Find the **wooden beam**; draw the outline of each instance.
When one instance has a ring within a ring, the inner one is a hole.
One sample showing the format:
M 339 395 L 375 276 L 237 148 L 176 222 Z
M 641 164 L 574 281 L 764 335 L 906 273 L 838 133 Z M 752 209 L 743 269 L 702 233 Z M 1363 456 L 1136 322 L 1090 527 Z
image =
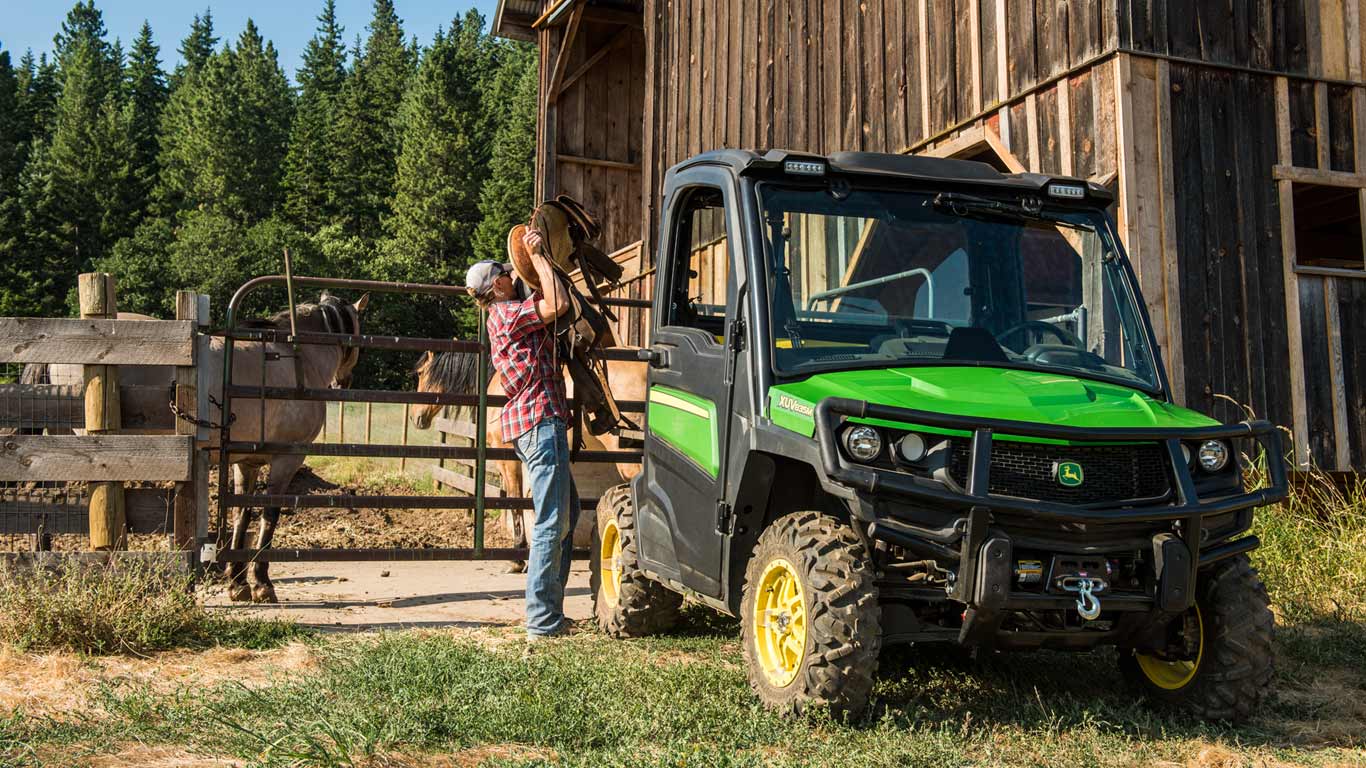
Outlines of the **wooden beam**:
M 118 383 L 118 369 L 115 364 L 83 365 L 85 430 L 95 437 L 118 431 L 122 425 Z M 125 499 L 122 485 L 115 482 L 95 482 L 89 487 L 89 543 L 92 550 L 121 550 L 127 548 Z M 83 320 L 117 318 L 114 277 L 106 273 L 85 273 L 78 276 L 79 311 Z M 115 478 L 87 477 L 64 472 L 50 479 L 106 480 Z M 4 444 L 6 458 L 10 455 L 11 441 Z M 22 466 L 32 469 L 32 460 L 23 460 Z
M 0 481 L 32 482 L 55 481 L 121 482 L 125 481 L 178 482 L 189 479 L 190 450 L 193 444 L 193 437 L 170 435 L 84 435 L 78 436 L 28 435 L 11 435 L 0 438 Z
M 74 385 L 30 384 L 0 384 L 0 429 L 85 429 L 85 420 L 83 387 Z M 121 424 L 123 430 L 157 431 L 173 431 L 176 426 L 168 405 L 173 400 L 174 388 L 168 385 L 120 385 L 118 387 Z
M 983 93 L 981 69 L 981 36 L 980 13 L 980 0 L 969 0 L 970 26 L 970 46 L 972 86 L 972 114 L 976 114 L 981 111 L 983 103 Z
M 930 157 L 947 158 L 957 157 L 966 151 L 984 144 L 985 140 L 984 135 L 985 127 L 978 126 L 969 129 L 950 140 L 917 154 Z
M 552 18 L 556 18 L 570 6 L 577 3 L 579 7 L 574 10 L 581 12 L 583 7 L 587 0 L 554 0 L 544 13 L 543 13 L 532 22 L 531 27 L 538 30 L 549 25 Z
M 1062 79 L 1057 86 L 1057 111 L 1060 169 L 1062 175 L 1073 176 L 1073 150 L 1071 136 L 1070 79 Z
M 555 96 L 561 96 L 579 79 L 589 71 L 604 57 L 630 38 L 633 33 L 632 28 L 623 28 L 572 73 L 565 77 Z
M 557 98 L 560 90 L 560 86 L 582 19 L 584 5 L 579 5 L 573 10 L 569 21 L 562 34 L 548 90 L 548 97 Z
M 1307 401 L 1298 281 L 1295 269 L 1296 255 L 1293 209 L 1293 180 L 1281 178 L 1277 182 L 1280 211 L 1280 221 L 1290 375 L 1295 465 L 1302 470 L 1309 469 Z M 1281 166 L 1289 166 L 1293 163 L 1290 133 L 1288 82 L 1284 76 L 1275 79 L 1275 98 L 1278 158 Z
M 153 320 L 69 319 L 0 317 L 0 363 L 61 363 L 115 365 L 186 365 L 191 361 L 193 331 L 189 322 Z
M 1347 77 L 1351 80 L 1360 81 L 1363 76 L 1362 47 L 1361 42 L 1362 38 L 1361 31 L 1362 20 L 1360 12 L 1360 0 L 1346 0 L 1345 11 L 1345 22 L 1344 26 L 1346 35 Z
M 629 171 L 640 171 L 641 167 L 640 163 L 635 163 L 616 161 L 565 154 L 557 154 L 556 159 L 560 162 Z
M 1337 282 L 1337 278 L 1324 278 L 1324 309 L 1328 341 L 1329 375 L 1334 428 L 1335 468 L 1340 471 L 1351 470 L 1351 453 L 1349 436 L 1348 415 Z
M 1279 164 L 1273 167 L 1273 179 L 1329 186 L 1353 188 L 1359 188 L 1366 187 L 1366 173 L 1361 172 L 1353 173 L 1320 169 L 1313 169 L 1285 164 Z
M 929 93 L 930 89 L 929 70 L 928 31 L 927 32 L 928 19 L 927 0 L 919 0 L 918 7 L 919 20 L 918 27 L 919 40 L 918 45 L 919 60 L 921 121 L 922 133 L 918 140 L 922 142 L 934 133 L 930 124 Z
M 1168 370 L 1172 399 L 1179 404 L 1186 404 L 1186 396 L 1182 313 L 1181 266 L 1176 219 L 1174 143 L 1171 120 L 1171 90 L 1170 63 L 1163 60 L 1158 62 L 1156 80 L 1156 116 L 1158 149 L 1159 201 L 1161 220 L 1161 248 L 1169 345 L 1164 355 Z
M 1007 46 L 1006 0 L 994 0 L 996 17 L 995 30 L 997 37 L 995 50 L 997 55 L 997 83 L 998 87 L 997 100 L 1004 105 L 1009 98 Z M 1006 119 L 1002 117 L 1003 125 Z
M 621 25 L 638 29 L 643 27 L 643 12 L 599 6 L 587 6 L 584 13 L 584 21 L 600 24 Z
M 1041 162 L 1039 143 L 1039 134 L 1036 93 L 1032 92 L 1026 96 L 1026 118 L 1027 144 L 1029 151 L 1029 170 L 1036 173 L 1040 172 Z
M 983 137 L 986 142 L 1003 161 L 1011 173 L 1021 173 L 1028 172 L 1026 168 L 1010 150 L 1001 137 L 988 127 L 983 128 Z M 1009 122 L 1004 120 L 1000 123 L 1004 126 Z

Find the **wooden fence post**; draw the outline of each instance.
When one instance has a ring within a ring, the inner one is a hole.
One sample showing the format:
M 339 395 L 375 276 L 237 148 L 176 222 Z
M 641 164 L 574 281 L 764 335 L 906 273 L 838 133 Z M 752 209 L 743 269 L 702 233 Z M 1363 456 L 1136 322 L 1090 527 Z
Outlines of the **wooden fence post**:
M 200 475 L 204 478 L 204 490 L 207 490 L 207 463 L 197 444 L 191 444 L 191 479 L 187 482 L 176 483 L 172 532 L 172 548 L 176 550 L 195 550 L 198 539 L 199 519 L 207 512 L 199 508 L 201 503 L 207 504 L 206 494 L 202 503 L 200 497 Z M 179 412 L 203 419 L 199 406 L 197 367 L 199 360 L 199 344 L 193 346 L 191 366 L 176 367 L 175 378 L 175 402 Z M 201 315 L 201 297 L 193 291 L 178 291 L 176 295 L 176 320 L 195 320 L 196 330 L 207 324 L 208 318 Z M 175 423 L 175 434 L 198 436 L 199 428 L 194 424 L 178 418 Z
M 373 403 L 367 402 L 365 405 L 365 424 L 364 441 L 367 445 L 371 443 L 372 413 L 372 409 Z
M 127 542 L 123 485 L 118 482 L 92 482 L 89 486 L 89 533 L 91 550 L 125 550 Z M 116 433 L 121 428 L 121 422 L 117 367 L 112 365 L 84 365 L 83 370 L 86 433 L 91 435 Z M 78 276 L 78 289 L 80 314 L 83 319 L 116 319 L 117 311 L 114 278 L 106 273 L 84 273 Z

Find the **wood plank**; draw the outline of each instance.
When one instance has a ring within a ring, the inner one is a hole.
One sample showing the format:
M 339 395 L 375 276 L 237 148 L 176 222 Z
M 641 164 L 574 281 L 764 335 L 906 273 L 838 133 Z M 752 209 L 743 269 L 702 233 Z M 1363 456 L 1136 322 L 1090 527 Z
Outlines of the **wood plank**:
M 637 162 L 627 162 L 561 153 L 556 156 L 558 161 L 562 163 L 602 168 L 637 172 L 641 170 L 641 164 Z M 622 140 L 615 143 L 619 148 L 618 156 L 625 156 L 625 135 L 617 137 Z M 621 129 L 624 130 L 624 122 Z
M 1090 71 L 1084 71 L 1067 81 L 1068 98 L 1068 135 L 1070 144 L 1064 147 L 1070 161 L 1072 174 L 1081 178 L 1090 178 L 1095 172 L 1095 118 L 1093 106 L 1091 76 Z
M 1010 173 L 1022 173 L 1027 172 L 1027 168 L 1005 144 L 1001 137 L 989 128 L 983 130 L 983 139 L 1004 162 Z
M 1095 121 L 1094 137 L 1095 143 L 1095 167 L 1093 175 L 1097 177 L 1105 177 L 1117 171 L 1117 156 L 1116 151 L 1117 139 L 1114 112 L 1115 94 L 1114 65 L 1107 61 L 1094 66 L 1091 70 L 1092 92 L 1092 111 Z
M 1348 434 L 1351 449 L 1350 467 L 1358 472 L 1366 471 L 1366 281 L 1356 279 L 1339 281 L 1339 295 L 1340 305 L 1339 326 L 1342 334 L 1344 389 L 1347 394 Z
M 446 467 L 431 466 L 431 475 L 433 480 L 469 495 L 473 495 L 476 490 L 476 483 L 473 477 L 467 476 Z M 498 509 L 496 502 L 497 498 L 505 497 L 504 491 L 491 483 L 485 482 L 485 495 L 490 509 Z
M 821 112 L 824 117 L 822 132 L 822 150 L 826 155 L 842 149 L 843 131 L 843 103 L 845 90 L 842 69 L 842 4 L 837 2 L 822 3 L 823 11 L 821 42 L 822 61 L 822 89 Z
M 1352 173 L 1278 164 L 1273 169 L 1273 177 L 1278 180 L 1288 180 L 1293 182 L 1343 187 L 1361 187 L 1366 186 L 1366 173 Z
M 1000 71 L 1003 67 L 1004 61 L 999 55 L 999 47 L 998 40 L 999 30 L 997 26 L 998 12 L 1003 13 L 1002 0 L 977 0 L 979 7 L 978 22 L 979 66 L 978 70 L 981 81 L 981 98 L 979 109 L 985 109 L 1001 103 Z
M 29 318 L 0 317 L 0 363 L 60 363 L 118 365 L 192 365 L 193 329 L 189 321 Z
M 1175 210 L 1177 203 L 1174 197 L 1174 152 L 1171 113 L 1170 62 L 1159 60 L 1156 67 L 1155 80 L 1155 114 L 1157 149 L 1158 205 L 1160 216 L 1160 243 L 1163 280 L 1163 321 L 1166 327 L 1167 344 L 1163 351 L 1164 360 L 1167 366 L 1172 397 L 1176 403 L 1186 404 L 1184 337 L 1182 319 L 1181 263 L 1176 229 Z
M 1088 60 L 1100 52 L 1102 43 L 1101 20 L 1114 7 L 1106 8 L 1096 3 L 1086 2 L 1075 2 L 1068 6 L 1067 41 L 1070 62 L 1074 65 Z
M 1358 167 L 1355 162 L 1355 150 L 1352 88 L 1348 86 L 1331 85 L 1327 87 L 1328 121 L 1328 132 L 1326 142 L 1329 155 L 1329 168 L 1336 171 L 1354 172 L 1366 170 Z
M 1301 318 L 1299 278 L 1294 269 L 1296 258 L 1293 212 L 1293 181 L 1283 179 L 1278 181 L 1280 212 L 1281 244 L 1285 287 L 1286 320 L 1291 376 L 1291 401 L 1296 464 L 1301 470 L 1309 467 L 1309 455 L 1306 374 L 1296 375 L 1292 372 L 1306 372 Z M 1289 109 L 1286 101 L 1278 98 L 1277 112 Z M 1289 159 L 1282 154 L 1281 160 Z
M 1041 152 L 1039 136 L 1039 124 L 1036 93 L 1030 92 L 1025 99 L 1025 128 L 1027 137 L 1028 153 L 1029 157 L 1028 161 L 1031 172 L 1039 172 L 1042 168 Z
M 951 61 L 954 74 L 954 103 L 951 111 L 952 119 L 948 125 L 956 125 L 973 117 L 978 113 L 974 105 L 974 51 L 972 38 L 973 22 L 972 9 L 968 0 L 954 0 L 951 4 L 952 10 L 945 15 L 950 16 L 952 26 L 953 48 Z
M 557 91 L 561 96 L 575 83 L 601 61 L 605 57 L 630 40 L 636 31 L 628 26 L 621 29 L 591 55 L 571 73 L 564 78 Z
M 1325 282 L 1333 279 L 1299 275 L 1299 305 L 1303 310 L 1301 324 L 1305 379 L 1307 445 L 1310 459 L 1319 468 L 1332 469 L 1336 464 L 1336 453 L 1333 384 L 1330 380 L 1330 356 L 1325 306 Z
M 982 59 L 981 55 L 982 41 L 980 0 L 968 0 L 969 57 L 971 78 L 971 103 L 970 114 L 975 115 L 981 112 L 984 104 L 984 86 L 982 72 Z M 964 110 L 960 109 L 960 120 L 968 116 L 963 114 Z
M 11 435 L 0 439 L 0 481 L 120 481 L 179 482 L 189 479 L 189 460 L 194 437 L 170 435 L 160 436 L 106 435 L 62 436 L 41 435 L 37 436 Z
M 773 0 L 764 0 L 762 4 L 763 10 L 759 18 L 759 59 L 758 120 L 755 140 L 762 146 L 769 147 L 774 146 L 775 135 L 774 126 L 775 119 L 774 108 L 774 68 L 776 35 L 775 24 L 776 8 Z
M 889 152 L 901 148 L 888 146 L 887 103 L 887 70 L 885 56 L 883 0 L 865 0 L 860 6 L 862 21 L 860 28 L 863 65 L 863 84 L 865 109 L 862 119 L 863 147 L 870 151 Z M 901 0 L 889 0 L 894 3 Z
M 930 113 L 931 89 L 929 75 L 930 71 L 929 56 L 929 21 L 928 0 L 919 0 L 917 32 L 918 36 L 920 112 L 920 133 L 912 139 L 911 144 L 922 140 L 934 134 Z
M 930 87 L 930 112 L 926 135 L 933 135 L 943 130 L 955 122 L 955 95 L 957 87 L 954 45 L 954 20 L 951 3 L 935 3 L 928 5 L 927 31 L 927 41 L 930 51 L 929 77 Z
M 1073 166 L 1072 118 L 1070 106 L 1071 87 L 1070 78 L 1064 77 L 1056 86 L 1056 115 L 1055 119 L 1058 149 L 1059 170 L 1063 175 L 1070 176 L 1074 175 Z
M 1065 83 L 1062 88 L 1056 87 L 1042 89 L 1035 94 L 1036 106 L 1036 118 L 1038 126 L 1040 158 L 1039 166 L 1042 172 L 1049 174 L 1063 174 L 1061 156 L 1064 150 L 1060 133 L 1058 97 L 1059 90 L 1065 90 Z
M 885 95 L 887 126 L 886 146 L 889 152 L 905 152 L 910 144 L 907 132 L 906 116 L 911 90 L 907 77 L 906 14 L 908 10 L 905 3 L 898 0 L 889 0 L 883 4 L 887 15 L 884 27 L 884 63 L 888 79 Z
M 727 22 L 729 26 L 728 42 L 727 113 L 726 147 L 737 148 L 743 146 L 741 136 L 741 122 L 748 120 L 748 113 L 743 113 L 743 101 L 741 91 L 745 75 L 742 62 L 743 38 L 744 31 L 742 27 L 744 0 L 729 0 Z
M 1349 470 L 1351 465 L 1349 436 L 1347 391 L 1344 375 L 1343 344 L 1341 328 L 1337 278 L 1324 278 L 1324 308 L 1327 336 L 1328 378 L 1331 396 L 1331 409 L 1333 426 L 1335 470 L 1343 471 Z
M 1321 169 L 1330 169 L 1330 140 L 1328 90 L 1327 83 L 1318 81 L 1314 86 L 1314 101 L 1315 131 L 1317 167 Z
M 1313 81 L 1289 80 L 1288 84 L 1290 99 L 1290 110 L 1289 114 L 1291 129 L 1290 139 L 1293 152 L 1291 164 L 1309 168 L 1318 167 L 1317 159 L 1318 155 L 1317 144 L 1318 130 Z
M 1319 13 L 1318 17 L 1320 33 L 1319 45 L 1321 50 L 1321 72 L 1323 77 L 1335 79 L 1345 79 L 1348 75 L 1348 63 L 1344 0 L 1318 0 Z
M 8 552 L 0 553 L 0 566 L 12 569 L 24 569 L 43 568 L 72 563 L 106 566 L 127 563 L 149 563 L 166 564 L 183 567 L 186 573 L 190 573 L 192 552 L 127 551 L 67 552 Z
M 1036 48 L 1037 77 L 1040 81 L 1050 79 L 1069 68 L 1068 22 L 1068 0 L 1035 0 L 1034 6 L 1036 23 Z
M 48 534 L 71 534 L 84 535 L 88 533 L 89 497 L 75 489 L 27 489 L 0 489 L 0 516 L 5 519 L 4 527 L 8 533 L 29 534 L 37 533 L 41 525 Z M 137 534 L 153 534 L 170 533 L 174 506 L 174 490 L 166 488 L 126 488 L 125 493 L 125 508 L 128 533 Z
M 1008 20 L 1005 27 L 1009 55 L 1007 64 L 1009 81 L 1009 95 L 1022 93 L 1037 81 L 1036 56 L 1036 19 L 1034 3 L 1021 0 L 1010 0 L 1007 4 Z

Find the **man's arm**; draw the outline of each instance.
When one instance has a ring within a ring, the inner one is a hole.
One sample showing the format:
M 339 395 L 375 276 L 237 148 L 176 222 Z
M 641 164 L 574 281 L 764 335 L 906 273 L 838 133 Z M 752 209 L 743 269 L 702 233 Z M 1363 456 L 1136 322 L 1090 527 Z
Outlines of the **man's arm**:
M 568 290 L 560 281 L 549 261 L 543 254 L 540 248 L 542 242 L 539 233 L 529 228 L 524 236 L 524 242 L 530 253 L 531 262 L 541 288 L 540 292 L 541 296 L 536 303 L 537 312 L 543 322 L 549 324 L 568 310 Z

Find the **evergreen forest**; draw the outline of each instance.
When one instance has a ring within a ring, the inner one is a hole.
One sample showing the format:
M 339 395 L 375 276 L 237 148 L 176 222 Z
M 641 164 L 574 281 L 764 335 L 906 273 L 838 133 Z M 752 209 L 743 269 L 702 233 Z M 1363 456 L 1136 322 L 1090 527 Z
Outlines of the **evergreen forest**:
M 505 232 L 530 214 L 538 69 L 534 47 L 491 37 L 479 12 L 470 9 L 424 43 L 406 34 L 393 0 L 375 0 L 369 24 L 353 36 L 337 22 L 334 0 L 324 0 L 292 84 L 272 44 L 250 20 L 236 33 L 215 28 L 210 10 L 198 15 L 177 47 L 183 62 L 168 72 L 152 29 L 145 23 L 129 48 L 110 38 L 94 0 L 72 7 L 54 38 L 53 55 L 0 53 L 0 316 L 75 315 L 77 274 L 105 270 L 118 279 L 118 310 L 172 318 L 176 289 L 210 293 L 216 325 L 236 287 L 256 275 L 283 273 L 283 249 L 289 249 L 296 274 L 461 285 L 466 267 L 479 258 L 503 258 Z M 470 303 L 390 297 L 372 304 L 365 323 L 383 334 L 468 338 L 476 329 Z M 359 369 L 368 385 L 395 384 L 405 375 L 379 354 Z M 255 311 L 283 309 L 282 293 L 263 296 Z

